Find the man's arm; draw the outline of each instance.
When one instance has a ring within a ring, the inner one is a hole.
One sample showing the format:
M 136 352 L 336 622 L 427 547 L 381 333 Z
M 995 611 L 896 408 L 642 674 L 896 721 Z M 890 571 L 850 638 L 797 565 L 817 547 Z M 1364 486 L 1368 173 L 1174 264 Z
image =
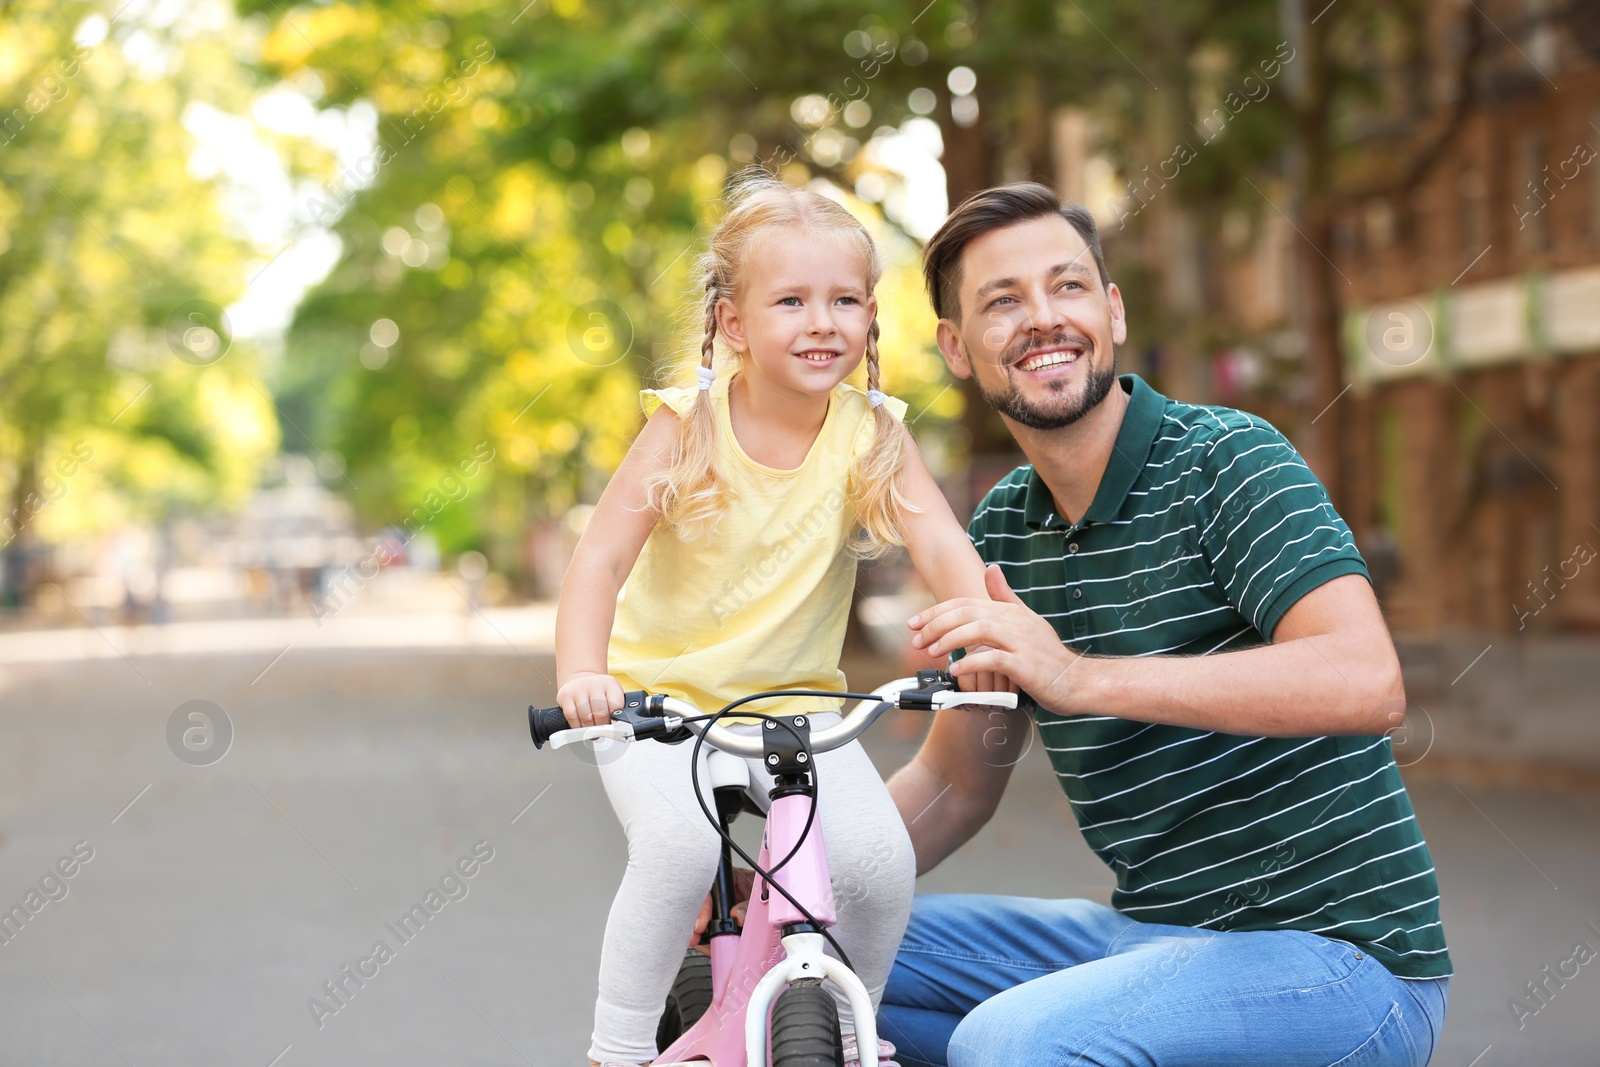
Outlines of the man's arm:
M 1405 701 L 1398 658 L 1368 582 L 1359 575 L 1341 575 L 1303 595 L 1282 617 L 1266 646 L 1208 656 L 1113 658 L 1085 657 L 1064 646 L 1051 624 L 1030 610 L 1010 590 L 999 568 L 991 565 L 987 576 L 991 601 L 956 600 L 937 605 L 912 619 L 913 643 L 936 657 L 955 647 L 985 644 L 991 649 L 969 655 L 952 668 L 956 672 L 987 670 L 1004 672 L 1044 708 L 1062 714 L 1093 713 L 1243 735 L 1284 737 L 1384 733 L 1404 723 Z
M 929 734 L 916 756 L 888 780 L 889 789 L 910 835 L 916 856 L 918 876 L 928 872 L 973 837 L 992 817 L 1006 788 L 1015 760 L 1013 753 L 1022 751 L 1031 726 L 1028 712 L 954 708 L 938 712 Z

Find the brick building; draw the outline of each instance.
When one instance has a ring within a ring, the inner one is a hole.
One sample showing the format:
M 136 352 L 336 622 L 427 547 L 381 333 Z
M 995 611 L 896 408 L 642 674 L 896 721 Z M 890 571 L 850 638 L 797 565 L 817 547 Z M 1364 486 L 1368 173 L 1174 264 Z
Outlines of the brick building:
M 1600 629 L 1600 4 L 1510 0 L 1480 5 L 1492 27 L 1476 67 L 1472 108 L 1437 166 L 1404 202 L 1382 196 L 1351 204 L 1338 217 L 1331 258 L 1346 281 L 1343 348 L 1347 381 L 1344 444 L 1349 471 L 1341 508 L 1382 574 L 1387 609 L 1397 629 L 1416 632 Z M 1364 150 L 1378 159 L 1420 130 L 1398 129 L 1373 136 Z M 1437 4 L 1442 34 L 1458 4 Z

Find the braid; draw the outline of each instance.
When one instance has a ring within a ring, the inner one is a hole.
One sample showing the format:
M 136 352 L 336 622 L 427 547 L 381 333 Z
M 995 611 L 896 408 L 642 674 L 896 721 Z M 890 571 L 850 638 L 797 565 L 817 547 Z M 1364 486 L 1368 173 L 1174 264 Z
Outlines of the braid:
M 717 332 L 716 309 L 722 294 L 716 275 L 712 274 L 707 277 L 706 287 L 704 329 L 704 338 L 701 349 L 701 367 L 711 368 L 713 364 L 714 343 Z
M 666 524 L 676 527 L 686 539 L 714 526 L 733 494 L 718 468 L 716 456 L 716 425 L 709 392 L 701 388 L 695 393 L 690 412 L 680 421 L 676 451 L 670 468 L 646 478 L 647 498 Z M 701 348 L 701 367 L 713 369 L 717 329 L 717 307 L 724 294 L 717 270 L 711 269 L 706 274 L 704 308 L 704 337 Z
M 904 497 L 904 466 L 908 436 L 902 424 L 891 414 L 887 405 L 880 405 L 873 410 L 875 429 L 872 447 L 857 457 L 850 471 L 850 493 L 856 505 L 859 531 L 850 549 L 858 558 L 873 558 L 883 555 L 892 546 L 905 544 L 903 520 L 906 514 L 917 510 Z M 865 353 L 869 390 L 880 390 L 880 370 L 878 346 L 880 328 L 875 317 L 869 327 Z
M 867 374 L 868 388 L 875 391 L 880 389 L 880 373 L 878 347 L 878 341 L 880 330 L 877 319 L 875 315 L 869 327 L 865 353 L 865 359 L 867 366 Z

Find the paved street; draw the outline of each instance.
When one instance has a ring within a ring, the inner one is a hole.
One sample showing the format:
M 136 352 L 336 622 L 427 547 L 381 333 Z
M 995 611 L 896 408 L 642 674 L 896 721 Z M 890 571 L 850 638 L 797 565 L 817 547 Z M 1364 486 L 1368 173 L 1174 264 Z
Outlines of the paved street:
M 527 741 L 524 707 L 551 697 L 549 656 L 519 653 L 490 633 L 468 641 L 427 638 L 418 649 L 258 640 L 241 649 L 39 661 L 20 652 L 0 660 L 0 907 L 34 901 L 38 910 L 0 949 L 0 1060 L 7 1064 L 284 1067 L 307 1065 L 579 1065 L 584 1057 L 602 921 L 623 862 L 622 841 L 592 768 L 572 753 L 537 753 Z M 1440 1065 L 1594 1067 L 1600 1058 L 1600 961 L 1572 964 L 1577 943 L 1600 951 L 1600 796 L 1431 778 L 1426 758 L 1413 769 L 1415 800 L 1441 876 L 1445 921 L 1458 971 Z M 921 884 L 922 889 L 1107 897 L 1111 877 L 1083 845 L 1037 751 L 1020 768 L 1000 814 L 980 838 Z M 915 748 L 905 726 L 885 719 L 868 747 L 886 773 Z M 224 735 L 220 716 L 173 712 L 197 699 L 223 709 L 233 731 L 225 757 L 204 766 Z M 1538 1012 L 1517 1021 L 1507 1001 L 1519 995 Z M 1545 1004 L 1529 999 L 1523 983 L 1546 980 Z M 435 910 L 401 925 L 431 890 Z M 324 989 L 343 981 L 341 1001 Z

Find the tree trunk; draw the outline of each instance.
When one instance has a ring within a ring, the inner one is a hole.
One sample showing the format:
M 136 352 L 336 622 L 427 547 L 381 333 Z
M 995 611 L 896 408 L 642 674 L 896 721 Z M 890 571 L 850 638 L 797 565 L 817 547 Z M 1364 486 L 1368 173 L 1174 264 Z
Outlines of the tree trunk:
M 1335 208 L 1331 116 L 1335 77 L 1327 46 L 1340 12 L 1333 18 L 1314 20 L 1303 28 L 1297 150 L 1291 162 L 1292 213 L 1298 214 L 1301 241 L 1297 247 L 1297 278 L 1302 318 L 1299 324 L 1305 339 L 1306 372 L 1311 386 L 1306 459 L 1327 489 L 1336 509 L 1346 502 L 1344 448 L 1345 418 L 1337 401 L 1344 387 L 1340 348 L 1341 286 L 1346 285 L 1330 258 L 1334 253 Z
M 944 146 L 942 161 L 946 176 L 948 202 L 952 210 L 970 195 L 998 184 L 998 157 L 992 123 L 995 105 L 993 97 L 984 92 L 984 82 L 979 83 L 980 110 L 977 122 L 967 127 L 956 125 L 951 113 L 952 95 L 946 92 L 937 113 Z M 1018 448 L 1008 429 L 980 394 L 973 379 L 958 382 L 966 403 L 962 423 L 969 436 L 967 448 L 971 457 L 1014 454 Z
M 981 83 L 978 92 L 980 107 L 978 121 L 967 128 L 956 124 L 951 113 L 952 94 L 945 90 L 937 114 L 944 149 L 941 161 L 946 177 L 948 203 L 952 210 L 971 195 L 997 183 L 997 157 L 992 128 L 995 102 Z
M 1345 475 L 1346 417 L 1339 398 L 1344 387 L 1340 346 L 1341 288 L 1345 283 L 1321 250 L 1333 250 L 1333 218 L 1327 202 L 1309 202 L 1304 217 L 1305 240 L 1301 243 L 1299 276 L 1304 280 L 1303 299 L 1309 376 L 1311 380 L 1311 406 L 1307 460 L 1326 487 L 1336 508 L 1342 510 L 1348 496 Z
M 15 609 L 31 605 L 34 601 L 34 592 L 38 582 L 37 567 L 31 564 L 36 537 L 33 524 L 41 499 L 38 494 L 37 448 L 26 438 L 18 464 L 17 478 L 12 490 L 9 509 L 0 527 L 4 537 L 4 548 L 0 555 L 0 606 Z

